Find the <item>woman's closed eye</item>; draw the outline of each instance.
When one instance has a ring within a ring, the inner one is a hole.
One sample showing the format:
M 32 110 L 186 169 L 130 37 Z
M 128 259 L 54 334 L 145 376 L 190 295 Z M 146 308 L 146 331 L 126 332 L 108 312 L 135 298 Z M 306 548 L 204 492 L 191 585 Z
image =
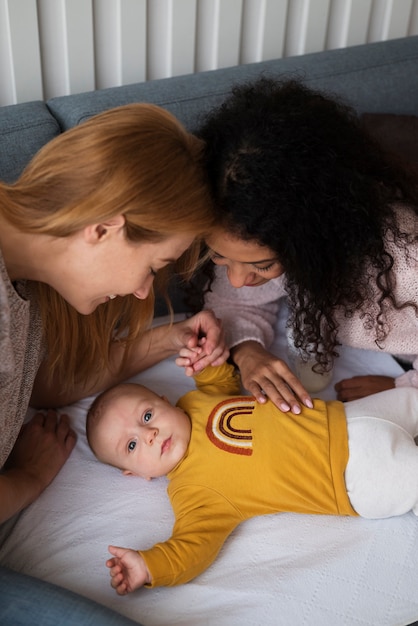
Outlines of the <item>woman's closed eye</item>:
M 242 265 L 251 266 L 257 271 L 262 272 L 267 272 L 273 269 L 278 262 L 276 259 L 272 259 L 267 265 L 261 266 L 258 264 L 266 261 L 262 261 L 256 262 L 246 261 L 240 262 Z M 221 264 L 231 262 L 231 260 L 213 251 L 210 251 L 210 258 L 212 262 Z
M 256 265 L 254 265 L 254 267 L 257 271 L 266 272 L 272 269 L 277 262 L 278 261 L 274 261 L 268 265 L 264 267 L 260 267 Z
M 210 257 L 209 257 L 211 261 L 215 264 L 221 265 L 227 262 L 227 259 L 224 257 L 215 253 L 211 253 Z

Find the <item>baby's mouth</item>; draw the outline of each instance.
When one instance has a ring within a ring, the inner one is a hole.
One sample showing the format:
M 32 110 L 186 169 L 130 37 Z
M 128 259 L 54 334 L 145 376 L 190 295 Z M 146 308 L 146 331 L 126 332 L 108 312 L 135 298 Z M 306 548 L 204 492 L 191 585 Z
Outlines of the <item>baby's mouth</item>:
M 168 451 L 171 445 L 171 437 L 167 438 L 162 444 L 161 449 L 161 454 L 163 454 Z

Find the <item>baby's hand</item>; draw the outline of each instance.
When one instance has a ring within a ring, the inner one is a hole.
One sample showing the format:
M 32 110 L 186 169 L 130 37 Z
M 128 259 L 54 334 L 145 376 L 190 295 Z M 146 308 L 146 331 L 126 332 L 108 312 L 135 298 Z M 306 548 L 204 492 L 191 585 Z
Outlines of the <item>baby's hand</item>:
M 188 319 L 178 322 L 172 326 L 172 345 L 176 345 L 180 355 L 176 360 L 176 364 L 184 368 L 186 374 L 190 376 L 210 365 L 219 366 L 229 357 L 229 351 L 226 346 L 223 328 L 220 320 L 216 318 L 212 311 L 204 310 Z M 183 352 L 184 349 L 190 352 Z
M 195 365 L 205 354 L 202 347 L 199 345 L 193 348 L 184 347 L 179 351 L 179 355 L 175 361 L 179 367 L 183 367 L 187 376 L 191 376 L 195 373 L 194 368 Z
M 141 587 L 145 584 L 151 582 L 151 576 L 145 562 L 140 554 L 136 551 L 131 549 L 113 546 L 109 546 L 108 550 L 114 556 L 106 561 L 106 566 L 110 569 L 111 585 L 119 595 L 125 595 Z
M 209 355 L 206 353 L 205 345 L 207 341 L 207 337 L 203 337 L 198 340 L 198 345 L 192 348 L 185 347 L 179 350 L 179 355 L 175 361 L 179 367 L 183 367 L 186 375 L 188 376 L 192 376 L 201 371 L 209 365 L 220 365 L 225 362 L 229 355 L 229 350 L 224 346 L 222 349 L 221 353 Z

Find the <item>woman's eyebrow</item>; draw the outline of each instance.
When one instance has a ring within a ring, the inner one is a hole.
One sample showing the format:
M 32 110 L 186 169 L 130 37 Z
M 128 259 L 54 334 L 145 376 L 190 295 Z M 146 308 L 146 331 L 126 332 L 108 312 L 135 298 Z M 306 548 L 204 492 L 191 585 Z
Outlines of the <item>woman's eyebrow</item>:
M 277 261 L 277 259 L 276 257 L 272 257 L 266 259 L 254 261 L 245 262 L 245 263 L 254 264 L 268 263 L 269 262 Z

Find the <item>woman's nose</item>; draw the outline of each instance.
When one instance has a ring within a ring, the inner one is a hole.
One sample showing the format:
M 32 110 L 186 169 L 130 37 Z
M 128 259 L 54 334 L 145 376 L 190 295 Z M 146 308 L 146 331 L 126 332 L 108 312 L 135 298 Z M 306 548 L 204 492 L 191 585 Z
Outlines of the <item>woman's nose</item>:
M 228 280 L 234 288 L 239 288 L 245 286 L 249 281 L 249 277 L 250 273 L 245 265 L 241 264 L 236 264 L 228 266 L 227 271 Z
M 147 298 L 150 292 L 154 277 L 153 275 L 149 275 L 151 276 L 146 280 L 142 286 L 133 292 L 133 295 L 137 298 L 141 300 L 143 300 Z

